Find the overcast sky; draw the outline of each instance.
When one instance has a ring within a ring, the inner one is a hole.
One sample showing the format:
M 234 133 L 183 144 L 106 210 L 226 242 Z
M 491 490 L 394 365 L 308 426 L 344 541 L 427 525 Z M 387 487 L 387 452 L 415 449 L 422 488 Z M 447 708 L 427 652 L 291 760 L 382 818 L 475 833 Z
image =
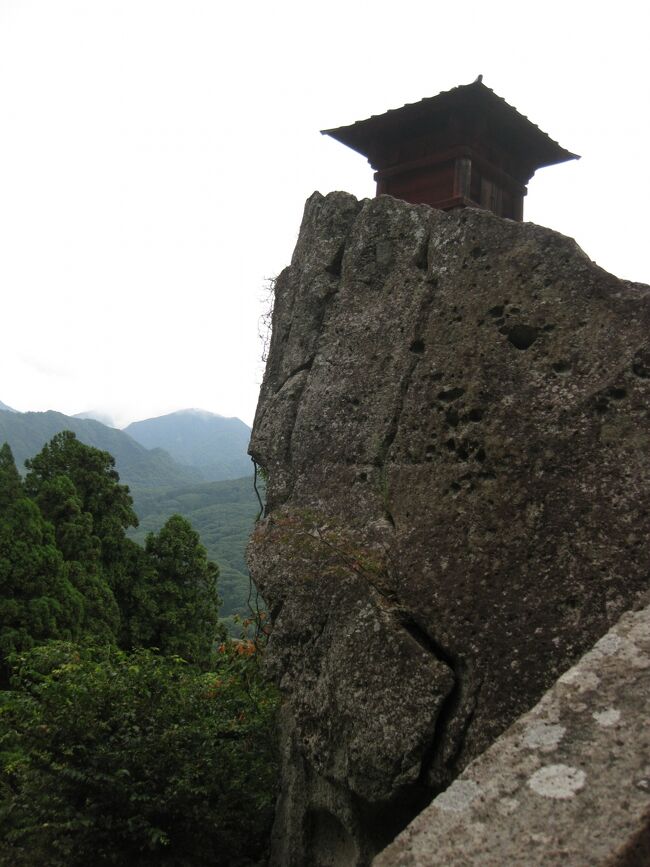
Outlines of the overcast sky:
M 262 370 L 257 329 L 267 282 L 289 261 L 307 196 L 342 188 L 360 197 L 374 195 L 372 172 L 365 159 L 319 133 L 320 129 L 346 124 L 484 76 L 484 82 L 582 160 L 540 170 L 529 186 L 524 217 L 573 236 L 592 259 L 621 277 L 650 283 L 648 211 L 650 200 L 648 26 L 641 2 L 445 2 L 283 2 L 218 3 L 214 0 L 0 0 L 0 400 L 21 411 L 53 408 L 69 414 L 96 408 L 110 414 L 120 424 L 186 407 L 198 407 L 252 422 Z

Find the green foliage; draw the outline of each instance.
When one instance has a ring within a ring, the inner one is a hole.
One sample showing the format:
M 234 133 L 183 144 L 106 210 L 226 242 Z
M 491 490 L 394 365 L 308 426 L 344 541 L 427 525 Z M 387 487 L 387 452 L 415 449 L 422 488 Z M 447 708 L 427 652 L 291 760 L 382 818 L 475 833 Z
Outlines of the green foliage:
M 52 527 L 43 518 L 36 504 L 24 496 L 8 446 L 0 450 L 0 481 L 8 483 L 2 487 L 3 496 L 0 505 L 0 687 L 6 685 L 7 672 L 6 659 L 12 652 L 32 647 L 36 644 L 52 638 L 72 638 L 78 634 L 78 625 L 83 618 L 84 605 L 83 597 L 71 582 L 62 556 L 56 545 Z
M 81 633 L 103 640 L 115 640 L 120 629 L 120 611 L 112 588 L 117 574 L 124 578 L 124 559 L 125 529 L 138 523 L 128 488 L 120 484 L 112 455 L 81 443 L 71 431 L 64 431 L 54 436 L 32 460 L 26 462 L 29 472 L 25 481 L 25 489 L 37 503 L 42 514 L 54 526 L 56 543 L 66 562 L 66 576 L 82 595 L 85 601 L 83 616 L 79 624 Z M 139 576 L 132 574 L 129 579 L 136 582 Z
M 252 864 L 263 856 L 272 820 L 276 766 L 272 732 L 277 694 L 260 676 L 256 641 L 227 642 L 218 623 L 217 569 L 188 521 L 176 513 L 146 539 L 145 549 L 126 537 L 125 530 L 136 522 L 128 489 L 120 483 L 110 454 L 80 443 L 71 432 L 62 432 L 28 463 L 29 473 L 23 484 L 7 445 L 0 450 L 0 866 L 5 867 L 57 867 L 81 865 L 239 865 Z M 190 491 L 194 506 L 206 503 L 204 492 Z M 9 682 L 10 657 L 15 667 Z
M 120 485 L 114 458 L 108 453 L 81 443 L 71 431 L 66 430 L 54 436 L 33 459 L 25 461 L 29 471 L 25 481 L 25 487 L 28 493 L 39 501 L 45 517 L 52 520 L 55 516 L 47 512 L 48 499 L 45 495 L 48 486 L 56 484 L 62 477 L 70 480 L 79 499 L 80 510 L 92 517 L 92 533 L 100 540 L 102 560 L 106 563 L 112 562 L 118 554 L 120 541 L 124 538 L 124 530 L 131 526 L 137 526 L 138 520 L 134 511 L 128 487 Z
M 216 591 L 217 567 L 209 560 L 192 527 L 180 515 L 170 518 L 157 535 L 149 534 L 144 551 L 125 536 L 125 529 L 138 523 L 127 486 L 121 485 L 111 455 L 81 443 L 70 430 L 57 434 L 27 465 L 29 472 L 23 486 L 7 445 L 0 454 L 0 476 L 8 482 L 3 489 L 8 511 L 11 499 L 24 497 L 23 488 L 38 506 L 41 515 L 54 530 L 52 550 L 63 578 L 80 596 L 84 604 L 75 613 L 75 636 L 84 635 L 107 641 L 119 640 L 122 647 L 155 646 L 165 653 L 174 653 L 206 666 L 220 633 L 217 627 L 219 602 Z M 6 652 L 28 646 L 23 639 L 7 643 Z M 71 636 L 53 628 L 39 638 Z M 1 604 L 10 604 L 0 587 Z
M 82 594 L 84 601 L 83 617 L 79 624 L 80 632 L 104 640 L 114 640 L 119 628 L 120 614 L 114 595 L 106 579 L 101 561 L 102 546 L 100 540 L 93 532 L 93 515 L 83 510 L 83 504 L 75 486 L 68 475 L 58 475 L 41 482 L 36 499 L 42 514 L 48 518 L 54 527 L 56 544 L 65 561 L 65 573 L 70 582 Z
M 140 647 L 154 647 L 155 615 L 158 606 L 155 598 L 156 574 L 152 561 L 141 546 L 126 537 L 122 542 L 120 560 L 111 568 L 111 586 L 120 611 L 120 623 L 118 639 L 118 645 L 124 649 L 130 650 Z
M 8 443 L 4 443 L 0 449 L 0 514 L 20 497 L 22 493 L 22 482 L 14 461 L 12 452 Z
M 98 563 L 101 555 L 101 544 L 99 538 L 93 534 L 93 518 L 91 514 L 84 511 L 81 499 L 71 478 L 66 475 L 58 475 L 39 484 L 35 499 L 43 516 L 54 525 L 57 546 L 66 560 L 77 560 L 90 563 Z
M 175 657 L 166 659 L 144 650 L 130 655 L 112 648 L 77 647 L 61 643 L 35 649 L 17 660 L 14 689 L 0 698 L 0 798 L 0 864 L 10 867 L 112 865 L 244 865 L 262 856 L 272 817 L 277 767 L 272 734 L 277 693 L 261 679 L 252 643 L 224 647 L 217 670 L 204 674 Z
M 181 515 L 173 515 L 165 524 L 158 534 L 150 534 L 147 538 L 145 548 L 156 574 L 155 583 L 152 590 L 156 605 L 152 643 L 163 653 L 180 655 L 196 664 L 208 665 L 213 657 L 215 643 L 219 635 L 218 628 L 219 600 L 216 587 L 218 568 L 208 560 L 205 548 L 200 544 L 199 536 Z

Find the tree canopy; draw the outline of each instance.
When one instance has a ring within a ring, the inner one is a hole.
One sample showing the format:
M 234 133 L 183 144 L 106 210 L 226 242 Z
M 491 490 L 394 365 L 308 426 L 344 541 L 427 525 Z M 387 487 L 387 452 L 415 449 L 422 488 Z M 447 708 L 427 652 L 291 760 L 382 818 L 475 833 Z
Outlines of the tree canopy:
M 52 527 L 43 517 L 36 504 L 25 495 L 9 447 L 5 443 L 0 452 L 0 688 L 6 686 L 8 674 L 7 659 L 11 653 L 29 648 L 48 639 L 77 637 L 78 625 L 83 617 L 84 604 L 82 596 L 69 580 L 62 554 L 57 547 Z
M 157 534 L 148 534 L 145 549 L 151 560 L 155 574 L 152 594 L 155 598 L 154 628 L 152 638 L 152 643 L 164 653 L 180 655 L 197 664 L 208 665 L 213 655 L 215 642 L 218 635 L 218 622 L 219 600 L 217 593 L 218 567 L 210 562 L 197 534 L 186 520 L 174 514 Z
M 217 566 L 209 560 L 197 534 L 185 519 L 177 515 L 171 517 L 157 534 L 148 534 L 144 549 L 126 537 L 125 530 L 138 523 L 127 487 L 120 484 L 111 454 L 81 443 L 71 431 L 56 434 L 38 455 L 25 463 L 29 471 L 23 485 L 7 444 L 0 450 L 1 522 L 4 586 L 0 588 L 0 603 L 5 609 L 5 626 L 12 622 L 10 641 L 6 628 L 4 644 L 0 638 L 0 654 L 32 646 L 29 637 L 33 625 L 35 639 L 91 637 L 120 644 L 123 648 L 152 647 L 207 666 L 222 635 L 218 625 Z M 35 606 L 41 613 L 40 619 L 34 616 Z
M 218 572 L 189 522 L 175 514 L 141 546 L 126 537 L 126 530 L 137 522 L 127 486 L 121 485 L 110 454 L 80 443 L 70 431 L 58 434 L 27 465 L 29 471 L 23 484 L 7 444 L 0 449 L 0 864 L 12 867 L 139 864 L 185 867 L 251 865 L 263 855 L 272 819 L 276 772 L 272 717 L 278 700 L 275 691 L 261 676 L 257 643 L 229 641 L 219 623 Z
M 0 447 L 0 514 L 12 503 L 16 501 L 22 494 L 22 481 L 16 466 L 11 449 L 7 442 Z
M 251 865 L 263 854 L 272 819 L 277 769 L 273 736 L 273 716 L 277 701 L 274 690 L 263 681 L 253 660 L 244 669 L 226 655 L 217 670 L 206 674 L 174 657 L 164 657 L 142 649 L 131 655 L 107 646 L 99 648 L 57 643 L 23 654 L 17 662 L 13 691 L 0 696 L 0 751 L 5 760 L 0 785 L 13 796 L 0 801 L 0 864 L 15 867 L 84 867 L 88 864 L 151 867 Z
M 72 432 L 66 430 L 54 436 L 33 459 L 25 461 L 29 472 L 24 483 L 28 494 L 41 502 L 41 506 L 46 509 L 45 518 L 51 518 L 47 511 L 47 499 L 44 495 L 47 487 L 63 477 L 69 479 L 75 490 L 81 510 L 92 518 L 92 532 L 99 540 L 101 547 L 101 555 L 105 565 L 111 564 L 119 555 L 120 544 L 126 528 L 137 526 L 138 520 L 134 510 L 128 487 L 120 484 L 113 457 L 109 453 L 81 443 Z

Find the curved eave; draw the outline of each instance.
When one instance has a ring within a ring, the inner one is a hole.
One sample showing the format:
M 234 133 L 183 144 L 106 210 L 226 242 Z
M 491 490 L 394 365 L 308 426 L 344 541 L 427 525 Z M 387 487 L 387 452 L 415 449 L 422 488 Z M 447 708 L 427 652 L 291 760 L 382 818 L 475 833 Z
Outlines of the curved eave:
M 349 125 L 320 131 L 368 158 L 374 142 L 381 140 L 397 140 L 406 125 L 425 125 L 430 122 L 432 117 L 454 110 L 466 110 L 473 105 L 481 106 L 494 113 L 505 128 L 509 127 L 512 133 L 519 141 L 519 147 L 533 155 L 538 168 L 580 158 L 579 156 L 565 149 L 502 98 L 480 82 L 462 85 L 432 97 L 423 99 Z

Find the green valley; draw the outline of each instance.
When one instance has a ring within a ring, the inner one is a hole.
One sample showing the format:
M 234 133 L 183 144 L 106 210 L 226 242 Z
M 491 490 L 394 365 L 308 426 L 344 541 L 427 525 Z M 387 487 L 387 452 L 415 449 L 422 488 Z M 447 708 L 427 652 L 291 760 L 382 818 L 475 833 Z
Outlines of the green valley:
M 162 489 L 132 488 L 135 509 L 140 521 L 138 528 L 131 530 L 129 535 L 142 544 L 148 532 L 157 532 L 171 515 L 180 514 L 188 520 L 199 534 L 211 560 L 218 563 L 220 571 L 218 586 L 223 602 L 221 612 L 223 618 L 231 622 L 234 614 L 246 615 L 248 611 L 249 579 L 244 557 L 246 545 L 260 508 L 253 486 L 253 477 Z

